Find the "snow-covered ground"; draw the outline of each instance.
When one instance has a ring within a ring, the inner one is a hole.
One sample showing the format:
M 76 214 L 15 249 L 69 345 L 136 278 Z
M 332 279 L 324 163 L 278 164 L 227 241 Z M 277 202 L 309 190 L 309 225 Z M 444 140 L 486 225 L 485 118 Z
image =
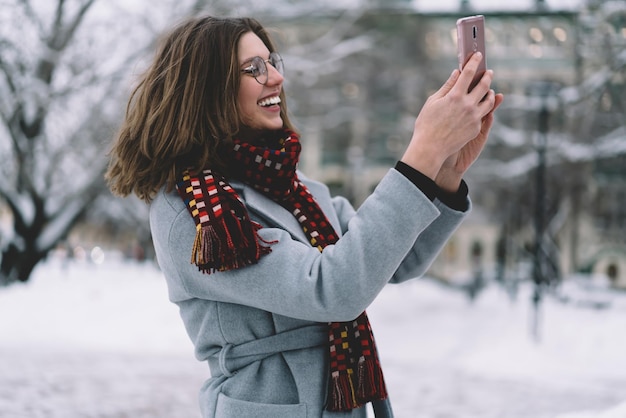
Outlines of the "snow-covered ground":
M 529 326 L 531 316 L 530 289 L 522 286 L 514 303 L 496 286 L 489 287 L 471 304 L 464 295 L 425 279 L 387 288 L 368 311 L 376 335 L 396 415 L 401 418 L 626 418 L 626 295 L 616 293 L 603 296 L 611 305 L 602 309 L 585 308 L 546 299 L 542 309 L 539 341 L 530 337 Z M 115 262 L 101 264 L 75 263 L 64 265 L 51 261 L 38 267 L 30 284 L 0 289 L 0 417 L 21 418 L 147 417 L 199 418 L 196 396 L 199 387 L 208 375 L 208 367 L 196 361 L 175 306 L 168 302 L 166 288 L 160 272 L 151 265 Z

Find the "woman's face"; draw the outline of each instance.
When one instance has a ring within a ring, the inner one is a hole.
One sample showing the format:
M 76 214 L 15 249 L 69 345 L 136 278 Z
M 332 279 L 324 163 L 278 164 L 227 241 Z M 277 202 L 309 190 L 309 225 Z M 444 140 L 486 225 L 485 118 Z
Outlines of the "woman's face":
M 254 77 L 244 73 L 241 74 L 241 80 L 237 100 L 242 121 L 245 126 L 241 133 L 246 134 L 256 131 L 269 130 L 277 130 L 283 128 L 283 121 L 280 113 L 281 107 L 278 97 L 282 90 L 283 76 L 268 62 L 266 64 L 268 72 L 266 85 L 260 84 Z M 248 32 L 241 37 L 238 46 L 238 57 L 240 66 L 242 70 L 250 65 L 250 60 L 255 57 L 260 57 L 264 60 L 269 60 L 270 52 L 260 38 L 252 32 Z

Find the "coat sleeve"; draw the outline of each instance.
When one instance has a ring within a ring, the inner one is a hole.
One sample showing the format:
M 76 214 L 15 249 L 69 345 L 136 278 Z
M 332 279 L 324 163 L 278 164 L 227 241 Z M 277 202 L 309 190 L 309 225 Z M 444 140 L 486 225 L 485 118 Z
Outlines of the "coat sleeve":
M 448 239 L 457 228 L 468 213 L 470 208 L 464 212 L 456 211 L 436 199 L 435 204 L 441 213 L 420 235 L 409 252 L 396 271 L 390 282 L 397 283 L 423 276 L 434 261 L 445 245 Z
M 270 254 L 263 257 L 257 264 L 239 269 L 207 275 L 199 272 L 196 266 L 190 263 L 190 251 L 195 235 L 194 222 L 181 204 L 182 210 L 173 203 L 156 205 L 151 210 L 151 226 L 159 263 L 167 279 L 171 301 L 178 302 L 193 298 L 240 304 L 299 319 L 323 322 L 352 320 L 361 313 L 392 278 L 407 256 L 419 242 L 422 249 L 441 245 L 439 240 L 433 244 L 433 234 L 426 231 L 441 215 L 440 208 L 415 188 L 413 184 L 397 171 L 391 169 L 373 193 L 352 216 L 342 216 L 342 222 L 346 222 L 347 229 L 337 243 L 326 247 L 322 253 L 308 244 L 293 238 L 285 229 L 265 227 L 258 232 L 266 241 L 276 241 Z M 421 262 L 415 257 L 410 256 L 413 264 Z M 344 206 L 344 211 L 349 211 L 348 206 Z
M 434 203 L 440 212 L 439 216 L 425 228 L 416 240 L 413 246 L 392 277 L 390 283 L 399 283 L 423 276 L 441 251 L 452 234 L 471 210 L 471 201 L 466 211 L 457 211 L 436 199 Z M 334 197 L 333 203 L 343 234 L 347 230 L 349 222 L 355 212 L 348 200 L 342 197 Z

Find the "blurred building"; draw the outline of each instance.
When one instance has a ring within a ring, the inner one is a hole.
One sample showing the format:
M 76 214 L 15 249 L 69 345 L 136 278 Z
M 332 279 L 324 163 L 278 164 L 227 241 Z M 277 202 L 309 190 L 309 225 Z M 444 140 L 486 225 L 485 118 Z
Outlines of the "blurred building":
M 565 162 L 547 158 L 544 178 L 536 177 L 540 149 L 538 140 L 554 141 L 582 130 L 568 114 L 563 104 L 551 105 L 556 89 L 578 85 L 594 73 L 587 60 L 596 52 L 580 20 L 589 19 L 583 10 L 552 7 L 553 2 L 527 0 L 526 8 L 486 12 L 473 8 L 479 1 L 459 0 L 453 11 L 419 10 L 419 1 L 391 0 L 371 0 L 367 11 L 347 11 L 342 18 L 326 14 L 261 19 L 277 29 L 274 35 L 284 53 L 288 74 L 286 87 L 290 108 L 302 135 L 304 149 L 300 168 L 309 176 L 325 182 L 334 193 L 345 195 L 357 206 L 366 198 L 405 149 L 412 134 L 415 117 L 428 96 L 441 86 L 457 63 L 455 22 L 459 17 L 480 13 L 486 16 L 488 64 L 496 73 L 495 89 L 506 94 L 506 105 L 499 110 L 490 145 L 468 175 L 474 209 L 432 266 L 429 274 L 442 280 L 478 286 L 486 280 L 511 281 L 531 279 L 537 229 L 537 212 L 543 212 L 544 248 L 550 269 L 545 279 L 556 280 L 579 272 L 610 281 L 614 286 L 626 288 L 626 151 L 587 162 Z M 79 226 L 69 235 L 67 245 L 76 248 L 80 245 L 121 248 L 130 258 L 153 258 L 149 234 L 127 234 L 123 231 L 112 232 L 110 224 Z M 625 98 L 623 83 L 615 98 L 606 92 L 599 94 L 600 111 L 578 140 L 585 142 L 609 133 L 620 95 Z M 501 172 L 485 170 L 482 164 L 490 160 L 509 162 Z M 626 41 L 626 21 L 617 19 L 615 30 Z M 514 165 L 520 155 L 529 155 L 532 161 L 525 168 Z M 614 140 L 626 142 L 626 134 Z M 545 121 L 541 122 L 543 105 Z M 537 189 L 541 181 L 543 192 Z
M 305 147 L 300 167 L 304 172 L 329 184 L 334 191 L 350 197 L 358 206 L 401 155 L 411 135 L 415 116 L 428 96 L 438 88 L 457 64 L 455 21 L 460 17 L 480 13 L 486 15 L 488 64 L 497 74 L 495 89 L 507 95 L 507 106 L 498 112 L 498 123 L 507 129 L 496 129 L 485 157 L 513 161 L 521 152 L 539 153 L 536 136 L 555 137 L 576 130 L 562 106 L 547 106 L 543 129 L 539 120 L 542 103 L 552 100 L 545 97 L 564 87 L 579 85 L 589 74 L 581 22 L 583 11 L 551 7 L 550 2 L 534 1 L 526 9 L 484 12 L 472 8 L 473 1 L 459 1 L 456 10 L 443 12 L 422 12 L 413 8 L 414 1 L 372 1 L 372 9 L 338 25 L 335 18 L 322 15 L 297 17 L 286 24 L 279 22 L 281 47 L 288 50 L 295 45 L 306 45 L 295 53 L 311 53 L 314 61 L 297 64 L 287 87 L 292 111 L 302 131 Z M 611 278 L 615 286 L 626 287 L 626 218 L 624 214 L 626 173 L 621 159 L 610 171 L 610 179 L 602 175 L 607 169 L 597 162 L 567 167 L 580 176 L 559 175 L 555 168 L 544 167 L 543 192 L 537 193 L 536 169 L 529 169 L 511 181 L 500 181 L 498 173 L 482 177 L 469 173 L 475 211 L 462 226 L 429 272 L 445 280 L 472 281 L 476 275 L 503 280 L 505 270 L 516 279 L 531 278 L 528 263 L 533 259 L 537 212 L 544 213 L 545 252 L 552 269 L 546 278 L 553 281 L 580 271 Z M 320 35 L 337 32 L 335 41 L 315 51 Z M 521 143 L 512 148 L 507 132 L 515 132 Z M 333 73 L 334 54 L 342 55 L 342 65 Z M 577 200 L 594 200 L 597 205 L 577 204 Z M 559 161 L 543 161 L 548 165 L 564 167 Z M 616 236 L 607 241 L 607 231 L 614 231 Z M 552 85 L 550 91 L 542 92 L 544 84 Z M 353 53 L 345 53 L 344 48 L 353 48 Z M 579 188 L 580 195 L 570 192 Z

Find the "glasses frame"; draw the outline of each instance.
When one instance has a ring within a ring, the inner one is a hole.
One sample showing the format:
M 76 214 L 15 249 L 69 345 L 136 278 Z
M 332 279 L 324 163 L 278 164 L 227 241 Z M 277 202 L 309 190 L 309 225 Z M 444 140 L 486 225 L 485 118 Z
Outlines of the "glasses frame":
M 250 64 L 241 70 L 242 73 L 254 77 L 257 82 L 262 85 L 266 85 L 269 79 L 269 71 L 267 67 L 268 63 L 282 75 L 284 74 L 284 66 L 282 58 L 278 52 L 271 52 L 269 58 L 270 59 L 264 59 L 258 56 L 253 57 L 244 64 Z M 259 72 L 255 75 L 255 70 Z

